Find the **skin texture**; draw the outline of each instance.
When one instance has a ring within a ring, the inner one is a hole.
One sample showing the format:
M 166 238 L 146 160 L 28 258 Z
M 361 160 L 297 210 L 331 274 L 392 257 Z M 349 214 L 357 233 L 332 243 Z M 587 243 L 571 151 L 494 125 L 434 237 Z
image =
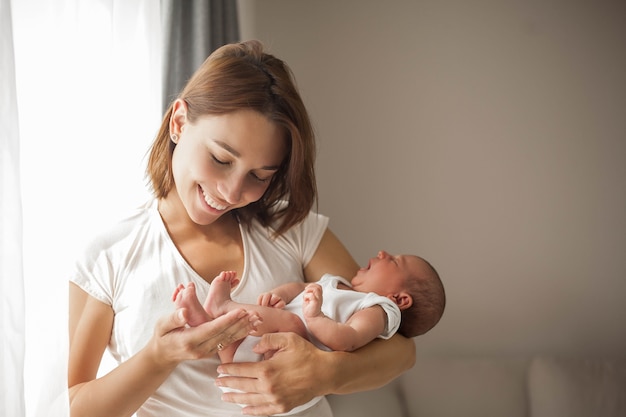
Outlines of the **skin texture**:
M 209 282 L 224 269 L 242 274 L 243 258 L 241 238 L 236 220 L 229 214 L 232 209 L 244 206 L 262 197 L 276 166 L 283 160 L 285 149 L 283 134 L 277 125 L 259 113 L 243 110 L 216 116 L 204 116 L 192 123 L 188 118 L 185 102 L 179 99 L 174 105 L 169 127 L 176 145 L 172 159 L 175 186 L 159 203 L 159 212 L 177 249 L 196 272 Z M 95 299 L 71 283 L 70 288 L 70 350 L 68 376 L 72 417 L 131 416 L 182 361 L 209 357 L 216 354 L 218 343 L 228 345 L 248 334 L 257 319 L 242 310 L 236 310 L 196 327 L 186 327 L 187 311 L 181 309 L 160 319 L 148 344 L 134 356 L 103 377 L 96 379 L 98 368 L 111 333 L 114 313 L 111 307 Z M 319 395 L 354 392 L 381 386 L 412 366 L 416 349 L 412 341 L 396 336 L 384 343 L 373 342 L 353 353 L 322 352 L 296 334 L 278 333 L 263 336 L 257 353 L 276 352 L 269 361 L 243 364 L 222 364 L 219 371 L 230 375 L 215 382 L 245 392 L 224 394 L 223 400 L 248 405 L 243 410 L 243 414 L 262 415 L 282 413 Z M 326 272 L 346 276 L 354 276 L 358 267 L 341 242 L 327 229 L 315 254 L 304 270 L 306 282 L 315 282 Z

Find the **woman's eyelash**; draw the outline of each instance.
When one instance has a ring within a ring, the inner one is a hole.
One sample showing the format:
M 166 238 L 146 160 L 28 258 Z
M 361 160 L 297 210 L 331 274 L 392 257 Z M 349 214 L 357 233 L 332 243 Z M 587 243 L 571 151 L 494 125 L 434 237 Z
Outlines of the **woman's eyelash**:
M 223 165 L 224 166 L 230 165 L 230 162 L 225 161 L 221 160 L 215 156 L 216 155 L 211 154 L 211 157 L 213 161 L 219 165 Z M 249 174 L 257 181 L 261 183 L 266 183 L 270 181 L 272 177 L 266 178 L 262 178 L 253 173 Z
M 252 173 L 251 175 L 252 175 L 254 179 L 262 183 L 266 183 L 270 181 L 271 177 L 269 178 L 261 178 L 256 175 Z
M 217 163 L 221 165 L 228 165 L 229 163 L 230 162 L 226 162 L 219 159 L 214 155 L 211 155 L 212 159 Z

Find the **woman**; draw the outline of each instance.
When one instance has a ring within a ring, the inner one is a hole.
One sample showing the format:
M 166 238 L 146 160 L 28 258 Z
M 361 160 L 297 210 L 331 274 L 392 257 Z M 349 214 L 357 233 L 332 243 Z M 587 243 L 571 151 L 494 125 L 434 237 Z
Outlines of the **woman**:
M 256 319 L 241 309 L 194 328 L 186 326 L 186 309 L 175 311 L 169 295 L 180 283 L 195 282 L 200 298 L 205 295 L 212 279 L 222 270 L 236 271 L 240 281 L 231 293 L 234 300 L 249 303 L 276 285 L 298 279 L 313 283 L 326 273 L 352 277 L 359 267 L 327 226 L 327 218 L 310 211 L 315 200 L 314 139 L 310 122 L 288 67 L 281 60 L 263 52 L 261 44 L 253 41 L 224 46 L 213 53 L 194 75 L 166 113 L 150 153 L 147 172 L 156 198 L 95 239 L 78 263 L 70 283 L 70 352 L 68 372 L 71 416 L 173 416 L 233 416 L 242 412 L 254 415 L 267 415 L 285 412 L 319 395 L 351 392 L 374 388 L 389 381 L 414 364 L 414 342 L 396 335 L 389 341 L 372 343 L 354 353 L 320 351 L 299 336 L 283 333 L 265 335 L 257 348 L 257 353 L 276 352 L 270 360 L 253 363 L 220 364 L 216 351 L 247 335 Z M 103 377 L 95 378 L 106 345 L 120 365 Z M 332 416 L 325 400 L 302 415 Z M 241 391 L 222 395 L 216 384 Z M 230 375 L 216 379 L 218 372 Z

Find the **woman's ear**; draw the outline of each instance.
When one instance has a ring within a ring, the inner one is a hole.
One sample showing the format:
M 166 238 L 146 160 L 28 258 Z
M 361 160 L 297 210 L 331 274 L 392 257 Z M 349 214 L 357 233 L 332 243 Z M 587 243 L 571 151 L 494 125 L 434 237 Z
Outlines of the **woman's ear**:
M 170 117 L 169 126 L 170 134 L 173 137 L 180 138 L 182 130 L 187 122 L 187 103 L 182 99 L 177 99 L 172 106 L 172 112 Z
M 393 301 L 394 301 L 401 311 L 407 309 L 412 306 L 413 302 L 411 295 L 405 292 L 400 292 L 402 293 L 392 294 L 388 295 L 388 299 L 389 298 Z

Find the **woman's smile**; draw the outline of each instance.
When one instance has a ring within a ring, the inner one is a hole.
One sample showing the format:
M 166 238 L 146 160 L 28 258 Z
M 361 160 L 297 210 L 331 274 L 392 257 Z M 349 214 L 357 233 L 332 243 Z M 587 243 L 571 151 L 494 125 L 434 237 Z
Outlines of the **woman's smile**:
M 198 185 L 198 188 L 203 200 L 209 208 L 214 210 L 223 212 L 229 208 L 229 206 L 224 204 L 221 204 L 216 201 L 208 195 L 200 185 Z

